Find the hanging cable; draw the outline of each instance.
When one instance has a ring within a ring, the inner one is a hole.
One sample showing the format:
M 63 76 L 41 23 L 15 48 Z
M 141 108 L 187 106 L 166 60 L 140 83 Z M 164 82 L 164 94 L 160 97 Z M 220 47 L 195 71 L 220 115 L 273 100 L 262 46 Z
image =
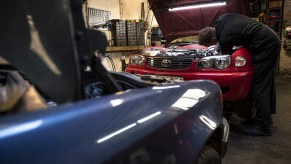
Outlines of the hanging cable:
M 116 68 L 113 60 L 107 53 L 104 58 L 104 60 L 105 60 L 109 61 L 110 65 L 111 65 L 112 71 L 116 72 Z

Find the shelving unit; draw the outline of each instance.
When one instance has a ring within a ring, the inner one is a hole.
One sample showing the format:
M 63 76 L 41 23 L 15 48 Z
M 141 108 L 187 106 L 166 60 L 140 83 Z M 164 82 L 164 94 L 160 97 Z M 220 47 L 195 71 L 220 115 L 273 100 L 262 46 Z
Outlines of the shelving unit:
M 267 25 L 275 31 L 281 39 L 282 32 L 283 14 L 283 12 L 284 0 L 251 0 L 250 6 L 251 12 L 251 17 L 254 19 Z
M 282 38 L 283 18 L 284 0 L 251 0 L 250 2 L 251 17 L 254 19 L 267 25 L 275 31 L 278 35 L 281 40 Z M 275 74 L 278 75 L 279 75 L 279 60 L 278 60 Z

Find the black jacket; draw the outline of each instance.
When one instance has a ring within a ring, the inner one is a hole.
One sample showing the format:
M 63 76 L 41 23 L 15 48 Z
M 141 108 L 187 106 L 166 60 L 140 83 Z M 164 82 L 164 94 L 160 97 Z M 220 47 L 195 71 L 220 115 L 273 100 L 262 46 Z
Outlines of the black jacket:
M 227 13 L 229 14 L 224 14 L 220 16 L 217 20 L 215 25 L 217 41 L 219 42 L 221 51 L 223 54 L 232 53 L 232 46 L 242 46 L 248 49 L 253 58 L 254 61 L 260 60 L 261 58 L 265 58 L 261 52 L 265 50 L 265 49 L 278 43 L 279 39 L 276 33 L 272 29 L 265 25 L 244 15 L 237 14 L 231 13 Z

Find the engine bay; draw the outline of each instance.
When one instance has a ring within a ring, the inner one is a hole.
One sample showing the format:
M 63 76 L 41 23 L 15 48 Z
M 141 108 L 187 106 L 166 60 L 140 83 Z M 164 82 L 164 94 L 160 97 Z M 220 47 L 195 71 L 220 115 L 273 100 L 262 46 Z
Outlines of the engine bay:
M 186 56 L 196 58 L 201 58 L 209 56 L 222 55 L 216 50 L 215 46 L 212 46 L 206 49 L 198 49 L 186 48 L 178 46 L 171 46 L 167 48 L 157 48 L 153 47 L 149 49 L 145 49 L 143 52 L 143 55 L 148 56 L 158 56 L 156 57 L 165 56 Z

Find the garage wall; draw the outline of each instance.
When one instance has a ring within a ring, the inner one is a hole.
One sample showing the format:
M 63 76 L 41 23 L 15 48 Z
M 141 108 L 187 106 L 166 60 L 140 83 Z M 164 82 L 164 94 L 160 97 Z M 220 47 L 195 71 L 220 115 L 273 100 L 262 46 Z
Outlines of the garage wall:
M 290 21 L 291 24 L 291 9 L 290 11 L 291 5 L 291 0 L 285 0 L 284 3 L 284 20 L 289 21 Z
M 289 78 L 291 78 L 291 49 L 284 49 L 282 48 L 280 56 L 279 67 L 279 75 Z M 284 9 L 283 18 L 284 22 L 289 23 L 291 23 L 291 9 L 290 11 L 291 5 L 291 0 L 285 0 L 284 3 Z
M 158 26 L 158 25 L 149 7 L 147 0 L 88 0 L 88 7 L 104 10 L 110 11 L 111 15 L 110 19 L 134 20 L 138 20 L 141 19 L 141 4 L 143 1 L 144 5 L 144 17 L 148 23 L 149 24 L 149 28 L 151 27 Z M 122 71 L 122 65 L 121 56 L 125 57 L 125 62 L 128 63 L 128 57 L 132 52 L 129 51 L 125 52 L 117 52 L 104 54 L 109 57 L 113 60 L 114 64 L 112 67 L 112 65 L 108 58 L 103 62 L 107 69 L 112 70 L 115 66 L 115 70 L 119 72 Z M 105 29 L 105 30 L 102 31 L 106 34 L 108 40 L 111 40 L 111 33 Z M 147 40 L 145 45 L 150 45 L 149 40 Z M 149 34 L 147 30 L 146 33 L 146 38 L 148 34 Z
M 129 0 L 120 0 L 121 3 L 120 4 L 121 9 L 122 13 L 121 18 L 124 19 L 141 19 L 141 3 L 143 2 L 146 9 L 147 5 L 145 0 L 135 0 L 137 1 Z M 146 10 L 145 8 L 144 11 Z
M 134 19 L 141 19 L 141 4 L 143 1 L 144 5 L 144 9 L 145 17 L 147 20 L 151 22 L 152 17 L 153 18 L 152 25 L 154 26 L 158 26 L 158 25 L 153 15 L 148 6 L 147 0 L 88 0 L 88 7 L 97 8 L 97 9 L 106 10 L 111 12 L 111 19 L 121 19 L 125 20 L 129 19 L 133 20 Z
M 106 10 L 111 12 L 111 19 L 120 19 L 120 10 L 119 1 L 121 0 L 88 0 L 88 7 L 96 8 L 97 9 Z

